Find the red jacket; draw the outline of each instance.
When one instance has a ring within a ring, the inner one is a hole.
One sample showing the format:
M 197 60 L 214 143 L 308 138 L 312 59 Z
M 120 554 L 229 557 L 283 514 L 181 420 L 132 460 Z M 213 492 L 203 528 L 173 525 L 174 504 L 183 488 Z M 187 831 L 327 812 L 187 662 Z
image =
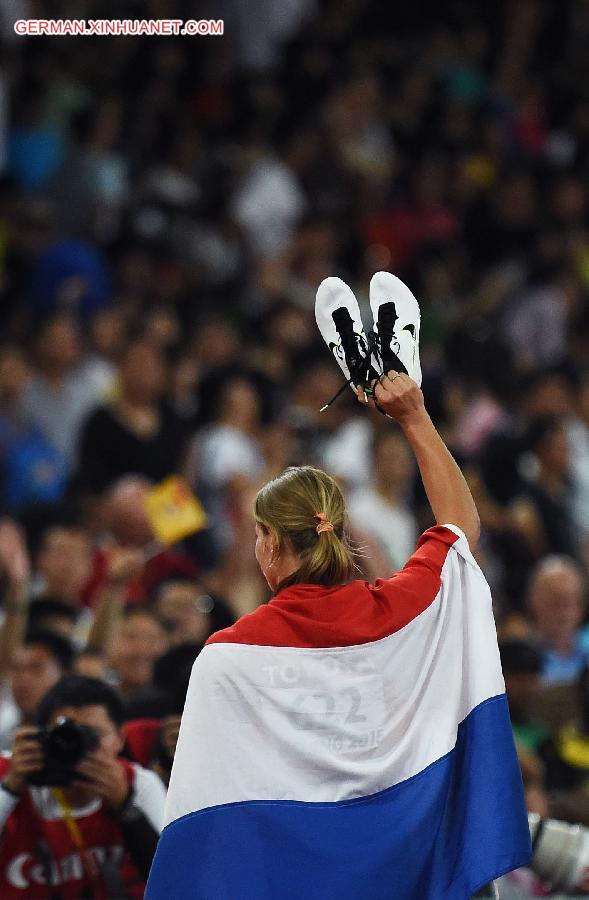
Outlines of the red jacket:
M 52 890 L 47 888 L 47 868 L 51 866 L 53 887 L 56 896 L 65 900 L 79 900 L 83 897 L 107 898 L 108 894 L 104 883 L 93 886 L 91 879 L 85 875 L 80 852 L 76 846 L 64 820 L 57 802 L 48 788 L 32 788 L 27 791 L 19 801 L 7 820 L 0 839 L 0 899 L 5 900 L 49 900 Z M 98 863 L 101 871 L 108 869 L 120 877 L 123 893 L 120 898 L 143 898 L 145 884 L 124 846 L 123 835 L 116 816 L 98 798 L 83 809 L 72 812 L 87 849 Z M 119 760 L 125 771 L 130 785 L 134 782 L 135 770 L 132 764 Z M 0 758 L 0 779 L 5 776 L 10 762 L 5 758 Z M 45 863 L 38 847 L 39 843 L 46 844 Z

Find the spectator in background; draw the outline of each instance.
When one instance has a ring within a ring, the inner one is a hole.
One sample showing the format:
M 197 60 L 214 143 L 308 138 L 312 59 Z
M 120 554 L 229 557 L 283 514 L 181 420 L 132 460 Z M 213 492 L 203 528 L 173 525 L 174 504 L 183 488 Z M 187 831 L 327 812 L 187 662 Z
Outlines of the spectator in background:
M 41 699 L 70 669 L 73 659 L 73 650 L 67 639 L 50 631 L 31 631 L 26 635 L 22 644 L 14 653 L 8 679 L 12 700 L 12 717 L 6 707 L 3 711 L 5 722 L 4 729 L 0 737 L 0 747 L 5 749 L 10 746 L 15 728 L 19 725 L 33 722 L 37 707 Z
M 100 500 L 97 516 L 104 529 L 99 545 L 95 552 L 92 578 L 84 593 L 84 603 L 94 608 L 101 600 L 101 593 L 109 584 L 111 563 L 117 568 L 117 557 L 122 553 L 126 554 L 125 580 L 123 602 L 128 603 L 146 602 L 153 588 L 173 573 L 185 578 L 194 578 L 210 565 L 214 556 L 206 530 L 192 537 L 189 542 L 168 548 L 157 543 L 147 511 L 147 500 L 153 484 L 143 476 L 127 475 L 114 482 Z
M 105 557 L 104 581 L 98 593 L 93 619 L 84 648 L 84 655 L 77 661 L 76 670 L 83 674 L 101 677 L 116 685 L 119 693 L 124 699 L 128 717 L 162 714 L 162 707 L 153 685 L 153 674 L 155 661 L 167 649 L 168 639 L 163 625 L 150 607 L 131 602 L 130 588 L 140 584 L 139 579 L 144 570 L 144 554 L 133 548 L 112 547 Z
M 529 373 L 516 388 L 514 400 L 499 426 L 484 444 L 476 458 L 484 492 L 478 491 L 478 500 L 484 500 L 483 510 L 491 544 L 502 569 L 501 583 L 515 609 L 520 610 L 531 569 L 547 550 L 547 535 L 535 499 L 546 502 L 545 492 L 542 483 L 537 484 L 540 467 L 538 459 L 530 450 L 530 438 L 533 442 L 544 433 L 534 426 L 539 422 L 561 422 L 570 409 L 570 394 L 567 381 L 559 371 L 549 371 Z M 563 469 L 566 462 L 565 453 L 557 453 L 555 460 L 548 459 L 547 473 L 554 471 L 554 476 L 548 475 L 546 482 L 557 498 L 566 504 L 568 491 Z M 557 434 L 555 443 L 557 450 L 563 448 Z M 549 521 L 547 525 L 552 537 L 552 527 Z M 561 542 L 559 534 L 554 539 Z M 476 471 L 470 474 L 476 479 Z
M 414 465 L 406 443 L 402 435 L 395 431 L 384 430 L 376 433 L 371 460 L 368 465 L 374 479 L 374 486 L 362 488 L 352 492 L 348 502 L 349 517 L 352 526 L 371 536 L 378 542 L 391 572 L 400 570 L 414 550 L 417 536 L 417 525 L 415 517 L 409 508 L 407 494 L 414 472 Z
M 139 548 L 143 547 L 154 539 L 153 531 L 147 514 L 146 503 L 149 492 L 153 486 L 153 482 L 144 476 L 138 475 L 126 475 L 111 484 L 102 497 L 102 519 L 108 536 L 121 546 Z
M 32 377 L 33 370 L 24 354 L 17 345 L 7 345 L 0 352 L 0 461 L 3 491 L 7 508 L 16 512 L 30 503 L 58 502 L 63 495 L 66 486 L 67 468 L 61 452 L 52 445 L 35 424 L 28 420 L 23 400 Z
M 50 786 L 29 786 L 26 778 L 43 772 L 44 756 L 37 738 L 39 728 L 32 726 L 20 728 L 15 737 L 10 758 L 0 760 L 0 773 L 3 789 L 0 799 L 1 848 L 0 853 L 0 894 L 7 900 L 17 900 L 23 896 L 23 882 L 27 898 L 44 900 L 49 885 L 56 882 L 69 897 L 97 896 L 141 898 L 162 825 L 165 791 L 159 778 L 152 772 L 119 759 L 123 744 L 123 707 L 115 691 L 99 681 L 79 676 L 69 676 L 58 683 L 44 697 L 37 712 L 36 725 L 45 728 L 53 727 L 61 716 L 93 730 L 99 746 L 86 754 L 76 768 L 79 776 L 72 779 L 57 796 Z M 67 817 L 73 817 L 82 838 L 76 838 Z
M 344 478 L 348 486 L 366 483 L 368 475 L 361 459 L 369 453 L 372 434 L 372 424 L 351 413 L 350 408 L 356 412 L 353 399 L 343 397 L 322 413 L 318 411 L 341 387 L 341 375 L 328 357 L 318 354 L 315 345 L 293 358 L 293 381 L 289 391 L 288 404 L 288 419 L 296 435 L 299 446 L 299 458 L 323 464 L 338 477 Z
M 22 415 L 26 422 L 41 433 L 53 449 L 61 454 L 67 466 L 71 467 L 74 462 L 80 428 L 88 413 L 101 402 L 100 387 L 95 384 L 92 378 L 84 377 L 79 370 L 81 355 L 80 335 L 74 319 L 68 313 L 58 312 L 50 315 L 39 324 L 33 339 L 35 358 L 35 374 L 24 388 L 22 398 Z
M 35 581 L 35 596 L 37 600 L 44 599 L 56 600 L 76 608 L 81 605 L 84 590 L 91 576 L 92 568 L 92 546 L 88 532 L 84 527 L 73 522 L 55 520 L 46 527 L 41 537 L 40 544 L 33 561 L 33 570 Z
M 570 402 L 568 386 L 561 373 L 552 370 L 527 372 L 515 387 L 515 395 L 508 408 L 509 415 L 503 418 L 482 448 L 479 459 L 485 483 L 494 498 L 503 505 L 507 505 L 522 492 L 525 484 L 521 470 L 520 459 L 525 450 L 531 450 L 528 438 L 534 439 L 533 425 L 538 421 L 551 422 L 569 412 Z M 538 554 L 544 551 L 540 547 Z
M 589 670 L 585 667 L 580 673 L 576 685 L 579 704 L 578 718 L 559 729 L 557 733 L 543 744 L 540 752 L 545 766 L 547 787 L 550 797 L 550 812 L 554 817 L 589 825 Z
M 211 514 L 214 525 L 214 536 L 220 548 L 226 550 L 231 541 L 231 520 L 230 509 L 233 492 L 239 494 L 245 485 L 250 484 L 260 477 L 264 469 L 264 461 L 256 432 L 260 428 L 261 401 L 251 379 L 242 375 L 228 377 L 217 389 L 215 405 L 215 419 L 212 424 L 204 428 L 191 447 L 187 479 L 197 490 Z
M 171 646 L 189 642 L 195 644 L 204 643 L 213 632 L 233 624 L 234 618 L 226 605 L 219 599 L 210 595 L 197 580 L 171 575 L 168 579 L 159 584 L 155 591 L 154 608 L 167 633 Z
M 162 719 L 156 743 L 152 746 L 151 759 L 154 770 L 158 773 L 167 786 L 169 781 L 179 733 L 181 718 L 184 707 L 193 665 L 196 658 L 202 649 L 202 645 L 186 642 L 173 647 L 156 662 L 154 677 L 156 686 L 166 695 L 168 706 L 165 715 Z
M 529 429 L 525 443 L 534 460 L 536 470 L 529 478 L 523 492 L 523 498 L 530 504 L 536 523 L 539 545 L 543 553 L 565 554 L 574 557 L 578 555 L 579 541 L 570 512 L 571 505 L 569 475 L 569 455 L 564 420 L 555 416 L 539 418 Z
M 140 474 L 157 482 L 180 469 L 185 442 L 177 417 L 162 408 L 161 402 L 165 387 L 166 365 L 162 352 L 153 343 L 138 339 L 129 344 L 121 361 L 119 391 L 112 403 L 93 412 L 83 426 L 79 444 L 79 477 L 84 487 L 94 494 L 99 494 L 117 479 L 130 472 Z
M 158 718 L 149 715 L 149 709 L 145 710 L 146 715 L 140 718 L 133 718 L 125 723 L 126 749 L 130 757 L 143 765 L 153 767 L 167 786 L 169 779 L 177 742 L 181 718 L 194 662 L 204 645 L 187 642 L 172 647 L 157 661 L 154 671 L 154 688 L 151 699 L 152 708 L 159 704 L 160 713 Z
M 111 235 L 117 224 L 127 185 L 126 161 L 114 148 L 120 133 L 122 109 L 120 101 L 116 96 L 104 98 L 97 108 L 91 106 L 80 111 L 73 118 L 75 143 L 63 164 L 52 177 L 48 189 L 55 198 L 58 209 L 58 218 L 65 233 L 84 237 L 99 236 L 104 239 Z
M 531 368 L 544 368 L 561 361 L 565 354 L 567 329 L 573 309 L 573 304 L 567 295 L 571 290 L 571 283 L 566 272 L 560 271 L 545 277 L 537 284 L 526 288 L 522 294 L 511 299 L 505 317 L 503 328 L 505 339 L 510 343 L 515 354 Z
M 575 682 L 587 663 L 589 656 L 589 649 L 581 631 L 581 625 L 586 607 L 582 574 L 574 560 L 559 556 L 549 556 L 540 561 L 531 574 L 527 600 L 532 626 L 540 642 L 542 657 L 541 675 L 543 683 Z
M 305 197 L 294 171 L 289 163 L 287 154 L 281 158 L 265 152 L 260 148 L 251 148 L 251 161 L 231 201 L 232 215 L 245 231 L 255 255 L 262 258 L 275 256 L 286 248 L 296 226 L 306 207 Z
M 97 310 L 86 324 L 87 350 L 81 367 L 90 369 L 95 380 L 102 384 L 105 398 L 110 396 L 116 388 L 116 379 L 118 371 L 118 363 L 126 345 L 127 316 L 123 308 L 114 305 Z
M 549 736 L 549 730 L 546 725 L 532 719 L 531 708 L 541 688 L 541 675 L 543 663 L 542 652 L 534 642 L 521 639 L 513 639 L 500 642 L 499 648 L 514 735 L 519 746 L 529 753 L 535 754 L 539 746 Z
M 168 643 L 165 631 L 155 613 L 145 607 L 131 607 L 124 613 L 122 622 L 114 634 L 110 654 L 110 662 L 116 679 L 118 691 L 128 705 L 138 698 L 141 692 L 151 687 L 155 662 L 165 651 Z

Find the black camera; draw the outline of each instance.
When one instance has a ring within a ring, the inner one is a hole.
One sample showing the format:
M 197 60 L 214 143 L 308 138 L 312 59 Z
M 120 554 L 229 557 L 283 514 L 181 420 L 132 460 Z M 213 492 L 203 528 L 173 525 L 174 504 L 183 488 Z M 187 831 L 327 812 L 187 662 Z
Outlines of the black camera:
M 68 786 L 75 778 L 82 779 L 81 775 L 75 771 L 77 765 L 81 762 L 83 758 L 97 748 L 99 744 L 99 736 L 93 728 L 64 717 L 60 717 L 51 729 L 42 729 L 35 738 L 39 740 L 43 749 L 44 761 L 43 770 L 32 774 L 28 778 L 29 783 L 36 786 Z

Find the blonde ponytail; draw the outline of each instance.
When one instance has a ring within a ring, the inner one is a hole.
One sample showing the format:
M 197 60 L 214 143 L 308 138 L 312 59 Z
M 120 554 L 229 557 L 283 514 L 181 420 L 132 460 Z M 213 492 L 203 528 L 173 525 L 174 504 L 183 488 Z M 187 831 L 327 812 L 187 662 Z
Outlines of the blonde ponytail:
M 255 518 L 259 524 L 276 535 L 280 547 L 287 541 L 302 563 L 295 573 L 279 585 L 278 589 L 297 583 L 316 583 L 332 586 L 347 583 L 357 574 L 358 568 L 355 563 L 352 550 L 345 535 L 346 513 L 344 500 L 340 489 L 335 480 L 321 470 L 309 466 L 288 468 L 279 476 L 266 484 L 257 495 L 255 503 Z

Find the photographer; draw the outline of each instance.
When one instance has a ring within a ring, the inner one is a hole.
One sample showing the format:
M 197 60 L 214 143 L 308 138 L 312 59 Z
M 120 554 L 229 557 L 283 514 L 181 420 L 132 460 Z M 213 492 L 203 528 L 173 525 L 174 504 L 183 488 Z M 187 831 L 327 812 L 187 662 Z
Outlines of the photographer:
M 0 896 L 5 900 L 76 900 L 89 897 L 99 900 L 141 898 L 162 822 L 165 791 L 156 774 L 117 758 L 124 744 L 120 728 L 124 716 L 121 701 L 112 689 L 100 681 L 82 676 L 67 676 L 51 689 L 40 703 L 37 716 L 38 727 L 26 726 L 17 730 L 10 759 L 0 759 L 1 790 L 0 795 Z
M 4 750 L 10 748 L 14 735 L 14 730 L 17 725 L 31 724 L 34 720 L 36 710 L 40 701 L 45 695 L 70 670 L 73 659 L 73 650 L 68 640 L 61 635 L 45 630 L 36 630 L 30 629 L 20 644 L 13 650 L 8 672 L 7 686 L 10 690 L 10 698 L 5 705 L 5 720 L 0 731 L 0 749 Z

